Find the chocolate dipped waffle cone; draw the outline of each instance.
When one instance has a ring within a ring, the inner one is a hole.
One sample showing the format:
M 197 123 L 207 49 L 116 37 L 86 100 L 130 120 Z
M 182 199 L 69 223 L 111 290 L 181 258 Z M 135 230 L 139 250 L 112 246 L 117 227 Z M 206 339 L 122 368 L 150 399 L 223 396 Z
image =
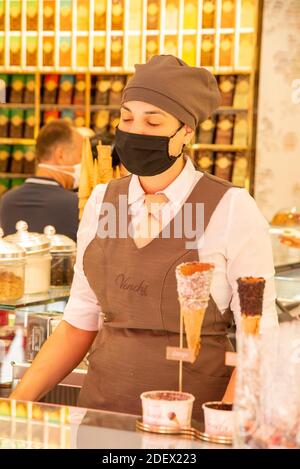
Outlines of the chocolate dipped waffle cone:
M 201 332 L 206 309 L 209 301 L 210 288 L 214 266 L 211 264 L 207 264 L 196 262 L 181 263 L 176 269 L 177 289 L 178 290 L 181 312 L 183 316 L 187 342 L 189 349 L 192 353 L 195 361 L 200 351 L 201 339 Z
M 261 277 L 242 277 L 237 280 L 238 286 L 238 290 L 240 301 L 242 320 L 242 330 L 246 333 L 255 335 L 259 334 L 261 315 L 262 315 L 263 301 L 263 297 L 265 285 L 265 279 Z

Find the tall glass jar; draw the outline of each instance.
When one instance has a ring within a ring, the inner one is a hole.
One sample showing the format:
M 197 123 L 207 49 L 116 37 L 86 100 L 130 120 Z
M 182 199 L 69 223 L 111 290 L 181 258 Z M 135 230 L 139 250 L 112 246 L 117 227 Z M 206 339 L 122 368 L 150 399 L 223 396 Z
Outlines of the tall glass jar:
M 11 301 L 17 300 L 23 296 L 24 292 L 24 277 L 25 255 L 26 255 L 25 250 L 17 245 L 3 239 L 3 231 L 0 227 L 0 302 Z
M 68 237 L 64 235 L 56 234 L 56 230 L 53 226 L 49 225 L 45 227 L 44 232 L 51 244 L 51 249 L 50 251 L 52 256 L 51 271 L 51 286 L 54 287 L 70 286 L 73 280 L 75 257 L 76 259 L 76 243 Z
M 49 290 L 50 286 L 51 263 L 50 242 L 44 234 L 34 233 L 28 232 L 28 227 L 27 223 L 23 221 L 19 221 L 16 225 L 17 232 L 15 234 L 7 236 L 4 240 L 12 242 L 23 248 L 26 252 L 25 277 L 25 294 L 30 294 L 45 293 Z

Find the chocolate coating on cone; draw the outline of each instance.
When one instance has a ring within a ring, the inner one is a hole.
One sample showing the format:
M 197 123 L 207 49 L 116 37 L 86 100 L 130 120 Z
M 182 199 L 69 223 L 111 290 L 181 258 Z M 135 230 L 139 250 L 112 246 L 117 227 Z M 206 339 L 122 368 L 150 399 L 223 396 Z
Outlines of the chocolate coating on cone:
M 240 300 L 241 314 L 247 316 L 253 316 L 262 314 L 263 301 L 263 297 L 265 285 L 265 279 L 261 277 L 257 278 L 253 277 L 242 277 L 237 280 L 238 286 L 238 291 Z

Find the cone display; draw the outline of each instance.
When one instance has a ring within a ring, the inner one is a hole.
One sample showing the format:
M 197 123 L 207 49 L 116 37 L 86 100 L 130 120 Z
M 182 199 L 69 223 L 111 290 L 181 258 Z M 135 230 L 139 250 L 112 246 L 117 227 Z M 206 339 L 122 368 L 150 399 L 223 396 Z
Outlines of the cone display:
M 260 330 L 260 322 L 262 313 L 263 303 L 263 297 L 265 285 L 265 279 L 261 277 L 242 277 L 237 280 L 238 286 L 238 290 L 240 301 L 241 312 L 242 320 L 242 331 L 247 334 L 258 335 Z
M 201 332 L 205 316 L 205 312 L 209 301 L 211 283 L 214 265 L 196 262 L 189 262 L 178 265 L 176 269 L 177 288 L 179 297 L 181 312 L 183 316 L 188 349 L 193 353 L 193 363 L 199 354 L 201 343 Z

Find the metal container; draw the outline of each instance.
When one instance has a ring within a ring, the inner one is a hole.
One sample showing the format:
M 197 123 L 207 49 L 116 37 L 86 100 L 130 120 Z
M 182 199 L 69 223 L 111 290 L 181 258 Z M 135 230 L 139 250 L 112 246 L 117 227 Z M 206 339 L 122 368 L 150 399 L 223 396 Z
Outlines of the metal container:
M 4 233 L 0 227 L 0 302 L 11 301 L 17 300 L 23 296 L 24 292 L 24 278 L 25 258 L 26 254 L 24 249 L 16 244 L 6 241 L 3 237 Z
M 71 239 L 65 235 L 57 234 L 55 228 L 49 225 L 44 228 L 44 233 L 52 245 L 50 251 L 52 256 L 51 269 L 51 286 L 54 287 L 70 286 L 72 282 L 74 273 L 74 267 L 76 256 L 76 243 Z
M 37 313 L 28 314 L 27 333 L 26 354 L 25 352 L 26 360 L 31 361 L 33 360 L 41 348 L 43 344 L 52 333 L 61 321 L 62 317 L 62 313 L 51 312 L 53 313 L 35 314 Z
M 51 261 L 50 246 L 50 242 L 46 236 L 42 234 L 28 232 L 28 227 L 27 223 L 23 221 L 19 221 L 16 225 L 17 232 L 15 234 L 7 236 L 5 240 L 12 242 L 23 248 L 26 252 L 25 279 L 25 294 L 30 294 L 43 293 L 48 291 L 50 287 Z

